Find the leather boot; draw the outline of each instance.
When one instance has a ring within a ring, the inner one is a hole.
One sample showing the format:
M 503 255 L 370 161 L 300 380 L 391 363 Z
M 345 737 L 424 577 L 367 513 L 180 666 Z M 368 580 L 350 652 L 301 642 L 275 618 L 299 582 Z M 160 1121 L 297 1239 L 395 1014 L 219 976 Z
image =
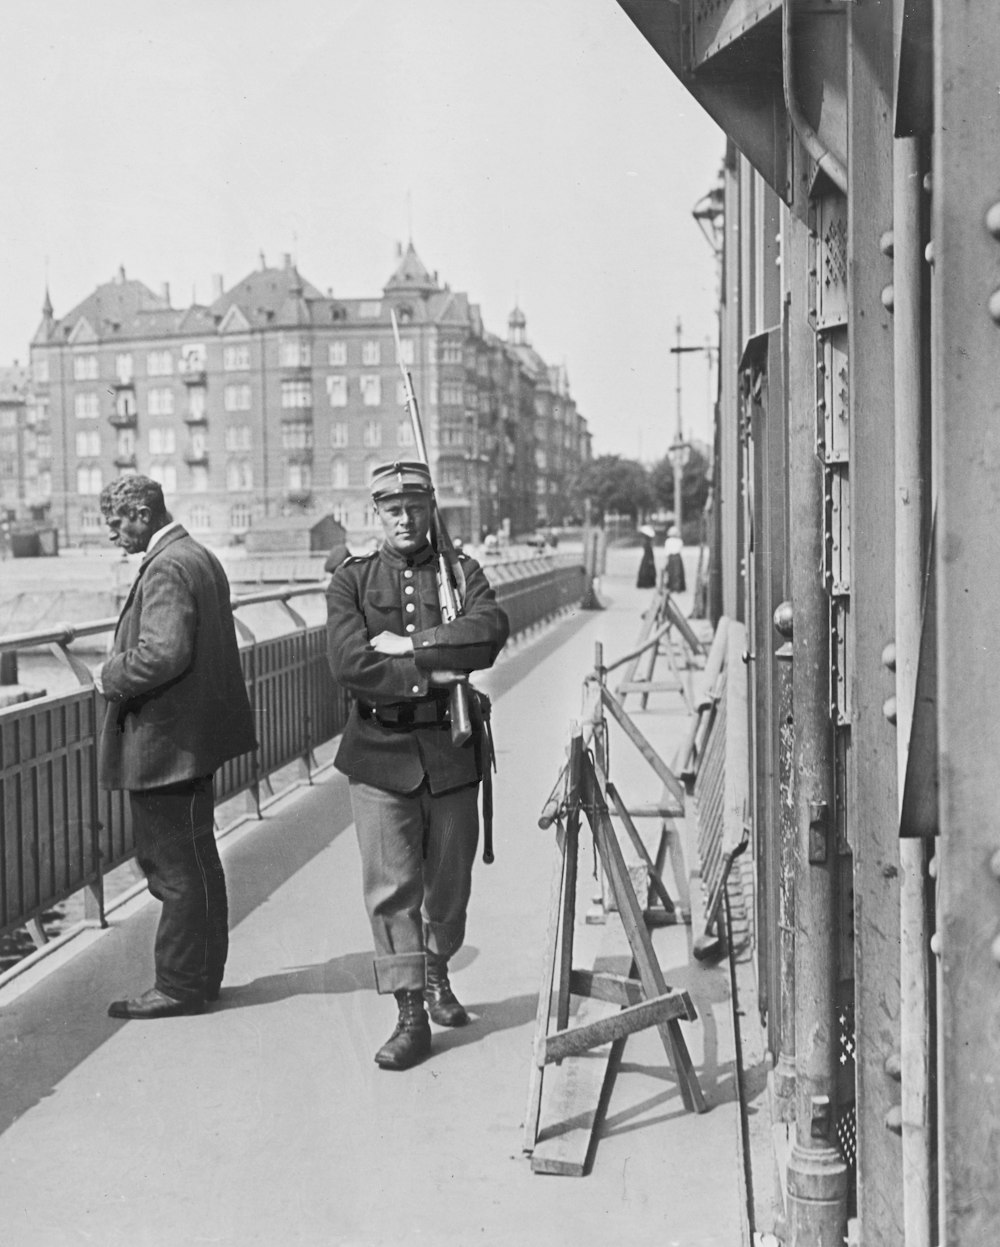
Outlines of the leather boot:
M 429 1054 L 431 1043 L 431 1033 L 421 990 L 403 990 L 394 992 L 399 1011 L 398 1022 L 391 1036 L 375 1055 L 375 1061 L 381 1068 L 400 1070 L 406 1069 L 418 1063 Z
M 431 1019 L 438 1025 L 449 1027 L 465 1026 L 469 1020 L 467 1012 L 455 996 L 450 985 L 447 968 L 447 959 L 427 953 L 426 962 L 426 985 L 424 993 Z

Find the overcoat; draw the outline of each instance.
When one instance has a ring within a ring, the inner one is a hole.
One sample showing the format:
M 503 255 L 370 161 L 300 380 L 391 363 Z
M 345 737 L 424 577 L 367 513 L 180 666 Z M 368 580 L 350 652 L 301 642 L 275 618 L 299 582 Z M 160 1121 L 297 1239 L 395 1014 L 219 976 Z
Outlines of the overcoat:
M 145 790 L 212 774 L 225 761 L 256 748 L 254 719 L 241 668 L 227 578 L 218 558 L 177 525 L 147 552 L 121 611 L 111 655 L 99 673 L 108 704 L 100 740 L 99 783 L 105 789 Z
M 438 668 L 469 672 L 490 667 L 505 644 L 510 625 L 477 561 L 460 554 L 466 584 L 463 611 L 455 621 L 442 623 L 438 596 L 436 556 L 429 546 L 411 556 L 403 555 L 387 544 L 369 555 L 350 558 L 333 572 L 327 591 L 328 662 L 335 680 L 355 697 L 335 761 L 336 767 L 354 779 L 394 792 L 413 792 L 427 778 L 432 793 L 444 792 L 481 779 L 475 734 L 464 746 L 454 747 L 444 716 L 448 693 L 430 684 L 429 673 Z M 371 649 L 369 641 L 383 631 L 413 638 L 413 656 L 388 656 Z M 406 722 L 413 715 L 439 718 L 437 723 Z

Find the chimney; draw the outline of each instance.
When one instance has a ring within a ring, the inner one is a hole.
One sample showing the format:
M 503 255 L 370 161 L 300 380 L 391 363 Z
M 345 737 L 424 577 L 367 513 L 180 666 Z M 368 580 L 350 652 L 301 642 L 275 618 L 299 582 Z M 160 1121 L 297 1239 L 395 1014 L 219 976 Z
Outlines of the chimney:
M 170 306 L 170 287 L 169 282 L 164 281 L 161 286 L 161 294 L 163 299 L 168 306 Z
M 224 281 L 222 273 L 213 274 L 212 281 L 213 301 L 222 297 L 224 293 Z
M 292 265 L 292 258 L 291 253 L 285 252 L 287 253 L 283 253 L 283 265 L 285 270 L 291 269 Z
M 126 277 L 126 273 L 124 265 L 120 265 L 118 271 L 116 279 L 117 284 L 124 284 Z

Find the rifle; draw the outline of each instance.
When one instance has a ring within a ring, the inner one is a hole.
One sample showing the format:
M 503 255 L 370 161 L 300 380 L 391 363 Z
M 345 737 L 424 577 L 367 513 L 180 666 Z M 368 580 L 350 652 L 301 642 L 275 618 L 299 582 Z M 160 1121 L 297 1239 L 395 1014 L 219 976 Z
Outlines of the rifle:
M 437 559 L 437 586 L 442 622 L 449 624 L 461 614 L 465 583 L 464 574 L 437 504 L 436 496 L 432 493 L 429 539 Z M 411 376 L 403 362 L 400 336 L 394 308 L 390 310 L 397 359 L 403 378 L 406 405 L 411 421 L 418 459 L 430 467 L 415 393 Z M 450 685 L 449 704 L 452 742 L 457 746 L 463 744 L 470 738 L 472 731 L 469 706 L 469 689 L 466 680 Z

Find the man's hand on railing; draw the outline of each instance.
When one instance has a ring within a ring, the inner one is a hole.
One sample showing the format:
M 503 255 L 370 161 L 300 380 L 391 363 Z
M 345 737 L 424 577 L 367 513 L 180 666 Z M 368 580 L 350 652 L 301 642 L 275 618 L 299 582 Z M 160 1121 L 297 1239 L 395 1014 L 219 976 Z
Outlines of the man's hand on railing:
M 402 636 L 387 631 L 383 631 L 370 640 L 370 647 L 377 652 L 390 656 L 405 656 L 413 653 L 412 639 L 408 636 Z

